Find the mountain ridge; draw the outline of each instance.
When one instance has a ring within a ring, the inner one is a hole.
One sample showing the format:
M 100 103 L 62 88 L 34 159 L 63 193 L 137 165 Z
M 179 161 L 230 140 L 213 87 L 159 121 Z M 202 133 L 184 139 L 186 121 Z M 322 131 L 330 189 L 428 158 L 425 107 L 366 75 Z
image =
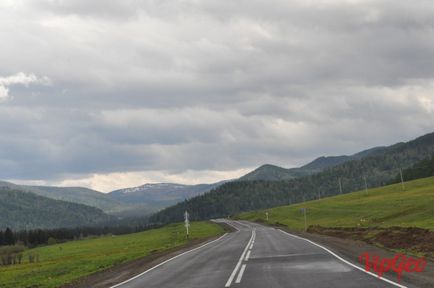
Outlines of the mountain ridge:
M 128 204 L 135 205 L 135 208 L 131 209 L 129 215 L 135 215 L 141 210 L 146 209 L 154 212 L 184 200 L 207 192 L 225 183 L 226 180 L 209 184 L 201 184 L 191 185 L 172 183 L 148 183 L 138 186 L 129 188 L 119 189 L 108 193 L 108 196 L 117 201 Z
M 309 175 L 320 172 L 325 169 L 353 160 L 362 158 L 382 151 L 386 147 L 380 146 L 368 149 L 367 149 L 351 155 L 329 156 L 321 156 L 302 166 L 293 168 L 285 168 L 275 165 L 269 164 L 265 164 L 237 179 L 240 181 L 251 181 L 258 180 L 273 181 L 288 180 Z

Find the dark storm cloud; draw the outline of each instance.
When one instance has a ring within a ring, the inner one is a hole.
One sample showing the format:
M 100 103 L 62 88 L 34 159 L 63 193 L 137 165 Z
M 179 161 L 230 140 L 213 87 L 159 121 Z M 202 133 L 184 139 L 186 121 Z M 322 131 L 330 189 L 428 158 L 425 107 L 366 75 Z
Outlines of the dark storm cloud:
M 0 5 L 0 34 L 3 40 L 0 49 L 0 128 L 3 136 L 0 140 L 0 179 L 47 180 L 47 181 L 115 172 L 148 171 L 167 171 L 181 174 L 189 170 L 230 171 L 270 163 L 286 166 L 298 165 L 323 154 L 352 153 L 364 148 L 409 139 L 431 131 L 434 118 L 434 3 L 430 1 L 96 1 L 42 1 L 7 1 Z M 4 80 L 18 73 L 34 80 L 29 82 Z

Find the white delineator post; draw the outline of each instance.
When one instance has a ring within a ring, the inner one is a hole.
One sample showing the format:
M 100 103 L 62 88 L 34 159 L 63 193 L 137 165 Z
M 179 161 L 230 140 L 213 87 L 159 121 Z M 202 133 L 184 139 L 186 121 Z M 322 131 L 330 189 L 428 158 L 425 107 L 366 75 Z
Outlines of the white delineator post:
M 184 219 L 186 231 L 186 237 L 189 238 L 189 225 L 190 227 L 189 220 L 189 214 L 186 210 L 184 214 Z
M 266 212 L 266 219 L 268 222 L 269 218 L 269 214 L 270 213 Z
M 405 190 L 404 182 L 402 168 L 400 168 L 400 176 L 401 180 L 402 190 Z
M 368 188 L 367 183 L 366 176 L 364 176 L 365 191 L 366 194 L 368 194 Z
M 301 210 L 304 214 L 304 226 L 305 228 L 304 230 L 306 233 L 307 229 L 307 222 L 306 209 L 308 208 L 301 208 Z

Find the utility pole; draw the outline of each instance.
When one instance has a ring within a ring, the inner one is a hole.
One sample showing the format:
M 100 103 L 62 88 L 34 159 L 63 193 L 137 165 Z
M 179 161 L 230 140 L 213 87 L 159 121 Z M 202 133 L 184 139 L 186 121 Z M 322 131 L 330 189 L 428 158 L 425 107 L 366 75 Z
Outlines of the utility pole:
M 368 194 L 368 188 L 367 183 L 366 176 L 364 176 L 365 191 L 366 194 Z
M 404 182 L 402 168 L 400 168 L 400 175 L 402 187 L 402 190 L 405 190 Z
M 186 237 L 188 240 L 189 236 L 189 225 L 190 227 L 189 218 L 189 213 L 186 211 L 185 210 L 184 216 L 184 220 L 186 231 Z
M 342 187 L 341 178 L 338 179 L 339 183 L 340 194 L 342 194 Z

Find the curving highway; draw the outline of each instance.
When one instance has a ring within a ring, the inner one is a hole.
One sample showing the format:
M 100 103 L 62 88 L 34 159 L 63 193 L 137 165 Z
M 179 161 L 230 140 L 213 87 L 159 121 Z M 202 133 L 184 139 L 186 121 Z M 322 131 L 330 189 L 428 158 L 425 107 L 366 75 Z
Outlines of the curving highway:
M 173 288 L 193 288 L 197 287 L 216 288 L 230 287 L 241 288 L 308 287 L 328 287 L 332 288 L 363 287 L 407 287 L 385 279 L 380 279 L 365 272 L 356 265 L 341 258 L 328 249 L 310 241 L 287 233 L 281 230 L 245 221 L 215 220 L 225 222 L 235 228 L 237 232 L 226 234 L 215 240 L 166 261 L 133 278 L 112 287 L 133 288 Z

